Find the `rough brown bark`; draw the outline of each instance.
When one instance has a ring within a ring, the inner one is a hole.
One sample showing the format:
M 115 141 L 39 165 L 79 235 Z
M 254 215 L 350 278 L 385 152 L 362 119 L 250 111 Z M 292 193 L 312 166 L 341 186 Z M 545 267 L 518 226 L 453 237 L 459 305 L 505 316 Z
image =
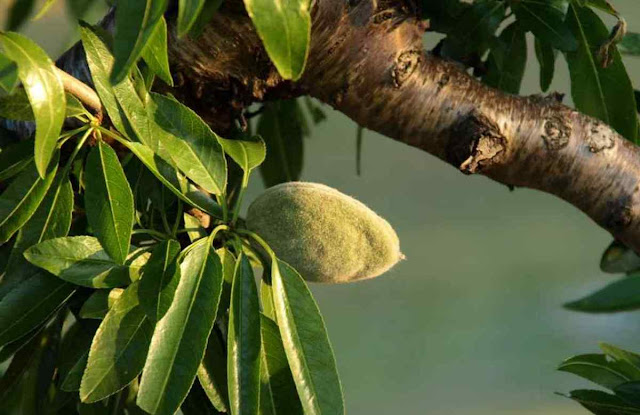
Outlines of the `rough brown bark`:
M 505 94 L 485 86 L 469 75 L 458 65 L 433 56 L 423 50 L 422 41 L 425 24 L 414 17 L 401 0 L 371 1 L 317 0 L 313 8 L 312 40 L 307 68 L 302 80 L 295 84 L 283 81 L 270 63 L 239 1 L 228 0 L 199 40 L 171 40 L 171 61 L 182 82 L 179 89 L 182 97 L 222 129 L 246 104 L 267 99 L 309 94 L 331 105 L 363 126 L 435 155 L 467 174 L 480 173 L 507 185 L 534 188 L 556 195 L 576 206 L 620 240 L 640 253 L 640 198 L 638 182 L 640 175 L 640 150 L 603 123 L 560 104 L 552 97 L 521 97 Z M 230 103 L 226 110 L 221 110 L 221 103 Z

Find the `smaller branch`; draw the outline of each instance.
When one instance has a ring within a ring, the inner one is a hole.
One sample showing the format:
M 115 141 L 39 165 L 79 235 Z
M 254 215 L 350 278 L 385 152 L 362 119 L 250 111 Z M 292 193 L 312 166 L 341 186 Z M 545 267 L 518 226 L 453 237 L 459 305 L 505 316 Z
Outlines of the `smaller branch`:
M 102 104 L 98 95 L 91 87 L 64 71 L 56 67 L 55 69 L 62 83 L 65 90 L 79 99 L 83 103 L 95 111 L 96 115 L 101 118 L 103 111 Z

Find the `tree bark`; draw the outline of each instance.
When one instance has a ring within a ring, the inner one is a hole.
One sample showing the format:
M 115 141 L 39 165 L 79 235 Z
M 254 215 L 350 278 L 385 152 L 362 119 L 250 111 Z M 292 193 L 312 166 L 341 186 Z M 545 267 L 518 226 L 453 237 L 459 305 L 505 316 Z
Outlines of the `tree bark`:
M 174 29 L 170 30 L 169 54 L 176 85 L 170 92 L 201 115 L 218 132 L 223 134 L 236 122 L 243 119 L 242 112 L 250 103 L 308 95 L 315 97 L 347 115 L 362 126 L 432 154 L 467 174 L 481 174 L 506 185 L 532 188 L 556 195 L 580 209 L 619 240 L 640 254 L 640 148 L 629 142 L 604 123 L 560 104 L 554 97 L 522 97 L 510 95 L 488 87 L 469 75 L 460 65 L 431 55 L 422 48 L 422 37 L 427 25 L 415 16 L 408 0 L 316 0 L 312 7 L 312 35 L 307 67 L 302 79 L 295 83 L 283 80 L 271 63 L 240 0 L 227 0 L 199 38 L 177 38 Z M 59 63 L 63 69 L 88 82 L 88 69 L 81 59 L 82 49 L 76 44 Z M 103 26 L 113 30 L 113 12 L 103 21 Z

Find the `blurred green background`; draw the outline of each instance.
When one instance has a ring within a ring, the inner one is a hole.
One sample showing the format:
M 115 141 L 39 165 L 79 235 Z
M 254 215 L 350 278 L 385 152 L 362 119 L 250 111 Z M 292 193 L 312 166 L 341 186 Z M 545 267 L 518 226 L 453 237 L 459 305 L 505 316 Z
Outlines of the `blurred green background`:
M 414 415 L 516 415 L 543 414 L 574 415 L 588 413 L 576 404 L 552 393 L 588 385 L 576 377 L 554 371 L 559 361 L 573 354 L 597 351 L 597 341 L 605 341 L 640 352 L 640 319 L 637 314 L 586 315 L 564 310 L 562 304 L 592 291 L 616 278 L 598 271 L 599 257 L 612 238 L 572 206 L 551 196 L 526 189 L 509 190 L 482 177 L 467 177 L 427 154 L 366 130 L 364 140 L 361 177 L 355 174 L 355 123 L 324 105 L 329 119 L 314 129 L 312 137 L 305 142 L 304 180 L 326 183 L 361 200 L 384 217 L 396 228 L 407 259 L 379 279 L 349 285 L 312 287 L 324 315 L 336 354 L 350 415 L 393 414 Z M 63 6 L 55 6 L 45 18 L 28 24 L 25 30 L 55 57 L 76 40 L 75 30 Z M 615 0 L 611 1 L 628 21 L 630 30 L 640 32 L 640 8 L 637 0 Z M 522 94 L 538 93 L 538 69 L 530 43 L 530 58 Z M 566 63 L 560 56 L 553 90 L 569 92 Z M 640 85 L 640 60 L 626 59 L 633 84 Z M 255 177 L 246 200 L 250 200 L 262 191 L 260 178 Z M 5 19 L 10 0 L 0 0 L 0 23 Z M 96 21 L 102 11 L 94 10 L 86 20 Z M 427 35 L 425 41 L 430 46 L 436 41 L 435 35 Z

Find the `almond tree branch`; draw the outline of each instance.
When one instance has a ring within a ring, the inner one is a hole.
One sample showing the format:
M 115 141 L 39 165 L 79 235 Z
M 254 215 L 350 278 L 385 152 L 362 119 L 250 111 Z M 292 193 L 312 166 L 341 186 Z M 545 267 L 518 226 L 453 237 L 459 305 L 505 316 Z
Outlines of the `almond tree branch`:
M 218 132 L 223 134 L 252 102 L 294 97 L 309 94 L 343 112 L 362 126 L 437 156 L 467 174 L 482 174 L 505 185 L 529 187 L 556 195 L 580 209 L 617 238 L 640 254 L 640 148 L 627 141 L 606 124 L 560 104 L 551 98 L 514 96 L 489 88 L 468 74 L 456 64 L 430 55 L 423 50 L 422 37 L 426 24 L 411 16 L 411 8 L 402 0 L 317 0 L 313 8 L 311 47 L 305 75 L 297 84 L 282 80 L 269 60 L 240 0 L 226 0 L 200 38 L 177 39 L 172 28 L 169 50 L 176 87 L 169 91 L 200 114 Z M 66 56 L 65 68 L 81 79 L 87 65 L 78 59 L 82 50 L 75 46 Z M 102 24 L 107 27 L 113 20 L 108 18 Z
M 69 93 L 77 98 L 95 112 L 98 117 L 101 118 L 103 111 L 102 104 L 96 92 L 88 85 L 59 68 L 55 67 L 55 71 L 62 82 L 64 89 Z
M 183 79 L 183 98 L 196 97 L 194 105 L 214 119 L 220 112 L 214 104 L 210 108 L 197 97 L 218 96 L 222 90 L 233 90 L 232 98 L 237 104 L 308 93 L 344 113 L 363 126 L 435 155 L 467 174 L 479 173 L 510 186 L 522 186 L 541 190 L 558 196 L 582 210 L 601 226 L 640 253 L 640 149 L 623 138 L 607 125 L 560 104 L 552 98 L 512 96 L 487 87 L 469 75 L 456 64 L 433 56 L 423 50 L 422 39 L 426 24 L 412 17 L 401 0 L 370 1 L 318 0 L 313 10 L 312 40 L 307 68 L 302 80 L 295 84 L 282 81 L 268 61 L 250 22 L 236 1 L 228 0 L 199 41 L 173 39 L 170 50 L 173 66 Z

